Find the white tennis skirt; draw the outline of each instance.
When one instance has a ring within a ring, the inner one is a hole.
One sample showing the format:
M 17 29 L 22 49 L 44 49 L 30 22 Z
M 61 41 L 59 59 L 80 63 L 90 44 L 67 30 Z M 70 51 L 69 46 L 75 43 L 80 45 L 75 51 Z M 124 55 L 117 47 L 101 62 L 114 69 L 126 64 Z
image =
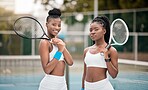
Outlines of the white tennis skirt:
M 41 81 L 39 86 L 39 90 L 67 90 L 67 86 L 65 78 L 65 76 L 61 76 L 49 75 L 45 75 L 45 76 Z
M 100 80 L 102 81 L 93 82 L 89 82 L 85 81 L 85 90 L 114 90 L 114 89 L 111 84 L 109 80 L 108 79 L 107 77 L 106 79 Z

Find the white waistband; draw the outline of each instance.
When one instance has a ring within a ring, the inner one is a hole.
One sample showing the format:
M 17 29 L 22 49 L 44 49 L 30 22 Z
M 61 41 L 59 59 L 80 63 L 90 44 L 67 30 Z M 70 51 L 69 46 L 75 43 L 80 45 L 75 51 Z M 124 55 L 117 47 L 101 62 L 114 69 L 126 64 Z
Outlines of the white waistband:
M 40 83 L 39 90 L 67 90 L 67 86 L 66 83 L 65 78 L 66 77 L 62 76 L 48 75 L 46 74 Z
M 108 78 L 95 82 L 91 82 L 85 81 L 85 86 L 86 90 L 103 90 L 103 89 L 107 90 L 106 88 L 108 88 L 108 90 L 112 90 L 113 90 L 113 88 L 111 84 L 108 79 Z
M 53 82 L 65 82 L 65 76 L 61 76 L 51 75 L 46 74 L 44 78 L 46 78 L 46 80 L 49 80 Z

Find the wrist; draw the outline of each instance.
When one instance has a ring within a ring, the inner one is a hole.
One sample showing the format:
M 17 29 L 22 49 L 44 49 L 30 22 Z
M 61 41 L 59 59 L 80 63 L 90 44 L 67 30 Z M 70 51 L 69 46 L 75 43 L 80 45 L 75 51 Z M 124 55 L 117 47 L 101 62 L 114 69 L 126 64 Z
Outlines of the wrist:
M 58 59 L 56 60 L 60 60 L 61 56 L 62 56 L 62 52 L 61 51 L 57 51 L 54 56 L 53 58 Z
M 59 52 L 63 52 L 63 50 L 58 50 Z
M 111 60 L 111 58 L 107 58 L 106 60 L 105 58 L 105 62 L 110 62 Z
M 62 52 L 66 49 L 64 48 L 62 49 L 58 49 L 59 52 Z

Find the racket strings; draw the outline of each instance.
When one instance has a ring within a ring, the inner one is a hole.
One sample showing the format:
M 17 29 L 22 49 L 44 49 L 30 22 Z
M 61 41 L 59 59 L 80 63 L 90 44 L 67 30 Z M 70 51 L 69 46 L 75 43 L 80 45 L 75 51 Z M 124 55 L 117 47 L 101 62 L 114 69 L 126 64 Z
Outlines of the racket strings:
M 119 43 L 124 43 L 125 42 L 127 37 L 127 33 L 125 25 L 120 21 L 116 21 L 113 26 L 113 30 L 112 33 L 114 40 L 114 42 Z
M 15 31 L 20 35 L 24 37 L 31 38 L 41 38 L 43 35 L 44 34 L 41 27 L 39 23 L 33 19 L 29 18 L 22 18 L 18 19 L 15 23 L 15 27 L 14 25 L 15 28 Z

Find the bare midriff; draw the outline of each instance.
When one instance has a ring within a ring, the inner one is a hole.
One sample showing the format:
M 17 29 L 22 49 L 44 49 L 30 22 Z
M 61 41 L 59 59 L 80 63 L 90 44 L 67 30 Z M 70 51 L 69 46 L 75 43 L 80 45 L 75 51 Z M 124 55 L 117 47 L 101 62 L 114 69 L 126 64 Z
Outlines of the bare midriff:
M 53 75 L 60 76 L 64 76 L 65 64 L 65 62 L 63 61 L 59 61 L 59 62 L 54 69 L 50 74 Z
M 87 67 L 86 71 L 86 75 L 85 80 L 89 82 L 95 82 L 105 79 L 107 77 L 106 74 L 107 69 L 106 68 L 92 67 Z

